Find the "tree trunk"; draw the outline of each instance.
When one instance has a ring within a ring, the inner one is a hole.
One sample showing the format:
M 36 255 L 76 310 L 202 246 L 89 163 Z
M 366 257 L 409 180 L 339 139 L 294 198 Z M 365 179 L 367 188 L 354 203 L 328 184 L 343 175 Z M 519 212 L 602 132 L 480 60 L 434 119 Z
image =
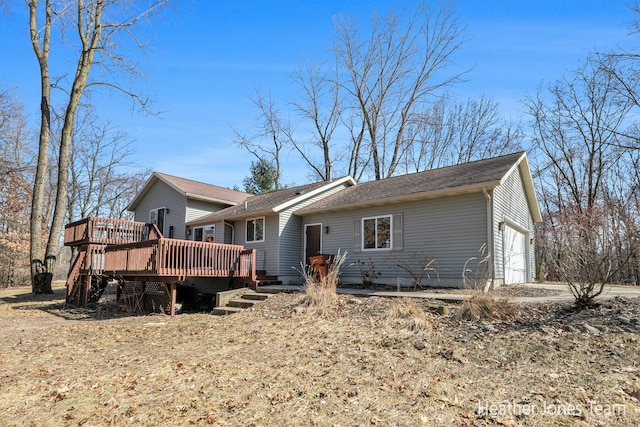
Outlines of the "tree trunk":
M 43 216 L 44 195 L 48 165 L 50 126 L 50 80 L 48 62 L 50 34 L 51 28 L 51 6 L 49 0 L 45 4 L 45 22 L 41 45 L 38 28 L 37 18 L 38 0 L 29 2 L 30 18 L 30 32 L 32 45 L 40 67 L 41 87 L 41 123 L 37 165 L 32 200 L 30 224 L 30 255 L 32 290 L 33 294 L 46 293 L 52 293 L 51 284 L 52 274 L 47 269 L 47 263 L 42 261 L 43 253 L 43 224 L 46 220 Z

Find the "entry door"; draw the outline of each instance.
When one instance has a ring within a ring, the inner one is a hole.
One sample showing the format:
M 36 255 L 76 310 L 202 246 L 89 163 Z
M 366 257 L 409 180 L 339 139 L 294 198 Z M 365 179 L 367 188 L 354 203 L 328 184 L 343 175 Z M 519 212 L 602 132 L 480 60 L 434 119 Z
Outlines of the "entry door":
M 319 255 L 321 252 L 321 234 L 322 224 L 315 224 L 313 225 L 305 225 L 305 257 L 304 261 L 305 265 L 309 263 L 309 257 Z
M 506 226 L 504 232 L 504 262 L 505 284 L 526 283 L 526 276 L 527 267 L 526 256 L 526 238 L 525 234 L 511 227 Z

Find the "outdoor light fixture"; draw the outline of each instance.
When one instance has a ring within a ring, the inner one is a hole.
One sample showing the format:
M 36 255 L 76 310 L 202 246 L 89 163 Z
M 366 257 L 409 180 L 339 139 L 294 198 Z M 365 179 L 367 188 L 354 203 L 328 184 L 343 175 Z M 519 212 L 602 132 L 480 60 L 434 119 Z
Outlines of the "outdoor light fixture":
M 329 234 L 329 226 L 324 226 L 324 232 L 325 234 Z

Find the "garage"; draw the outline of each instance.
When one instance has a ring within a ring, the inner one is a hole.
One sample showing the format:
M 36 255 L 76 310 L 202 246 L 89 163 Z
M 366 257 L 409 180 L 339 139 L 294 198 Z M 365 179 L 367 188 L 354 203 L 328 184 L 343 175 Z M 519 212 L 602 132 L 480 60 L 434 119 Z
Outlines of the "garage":
M 524 283 L 528 282 L 527 277 L 527 264 L 526 235 L 522 232 L 506 224 L 504 231 L 504 259 L 504 264 L 505 284 L 509 284 Z

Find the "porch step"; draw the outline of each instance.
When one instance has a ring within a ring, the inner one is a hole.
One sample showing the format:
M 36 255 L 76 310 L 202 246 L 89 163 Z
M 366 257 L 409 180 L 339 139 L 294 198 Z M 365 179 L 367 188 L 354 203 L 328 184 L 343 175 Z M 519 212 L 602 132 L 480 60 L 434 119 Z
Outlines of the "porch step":
M 264 280 L 258 279 L 256 282 L 257 286 L 277 285 L 281 285 L 282 283 L 282 281 L 275 279 L 277 280 Z
M 225 306 L 223 307 L 216 307 L 212 309 L 211 314 L 214 315 L 227 315 L 243 311 L 245 310 L 244 308 L 236 307 Z
M 260 293 L 274 294 L 283 293 L 298 293 L 304 291 L 304 286 L 300 285 L 301 286 L 289 285 L 282 285 L 282 283 L 273 284 L 269 283 L 258 283 L 257 292 Z M 278 285 L 272 288 L 266 287 L 270 285 Z
M 253 307 L 256 301 L 255 300 L 251 300 L 240 298 L 242 299 L 233 299 L 228 302 L 226 307 L 243 308 L 249 308 Z
M 242 296 L 243 299 L 251 300 L 255 300 L 262 301 L 267 299 L 272 295 L 270 294 L 262 293 L 250 292 L 252 293 L 247 293 Z
M 271 296 L 270 294 L 258 293 L 250 290 L 242 293 L 226 302 L 224 306 L 214 308 L 211 312 L 212 315 L 226 315 L 244 311 L 252 307 L 256 304 L 267 299 Z

